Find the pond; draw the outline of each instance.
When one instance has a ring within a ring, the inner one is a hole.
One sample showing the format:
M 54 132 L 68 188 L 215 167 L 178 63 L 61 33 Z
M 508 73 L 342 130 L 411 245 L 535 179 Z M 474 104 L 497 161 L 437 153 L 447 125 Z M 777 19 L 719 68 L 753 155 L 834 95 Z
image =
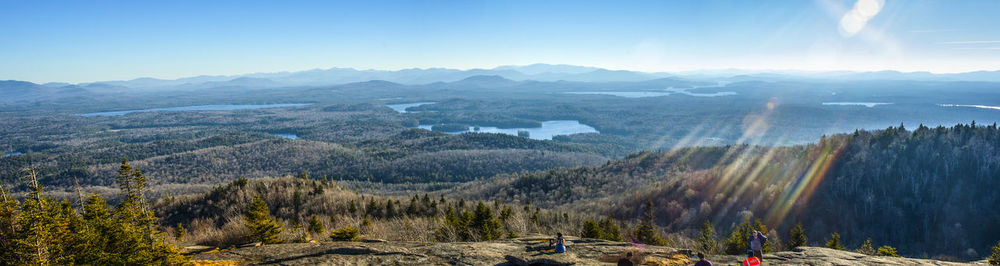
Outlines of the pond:
M 889 105 L 893 103 L 871 102 L 823 102 L 822 105 L 827 105 L 848 106 L 864 106 L 870 108 L 881 105 Z
M 533 128 L 505 128 L 503 129 L 495 127 L 480 127 L 478 131 L 471 125 L 468 130 L 452 132 L 444 132 L 450 134 L 459 134 L 469 132 L 492 133 L 499 133 L 517 136 L 519 131 L 528 131 L 528 138 L 539 140 L 551 140 L 553 136 L 560 135 L 567 135 L 579 133 L 599 133 L 596 129 L 586 124 L 582 124 L 575 120 L 555 120 L 551 121 L 543 121 L 541 127 Z M 431 130 L 432 125 L 421 125 L 416 128 Z
M 156 108 L 132 110 L 114 111 L 100 112 L 77 114 L 79 116 L 86 117 L 109 116 L 120 116 L 131 113 L 143 112 L 166 111 L 222 111 L 237 110 L 258 109 L 269 108 L 292 107 L 311 105 L 313 103 L 292 103 L 290 104 L 274 104 L 252 105 L 208 105 L 188 106 L 176 107 Z
M 436 103 L 437 102 L 414 102 L 414 103 L 392 104 L 387 104 L 386 106 L 400 113 L 413 113 L 418 112 L 420 111 L 411 112 L 406 110 L 407 108 Z

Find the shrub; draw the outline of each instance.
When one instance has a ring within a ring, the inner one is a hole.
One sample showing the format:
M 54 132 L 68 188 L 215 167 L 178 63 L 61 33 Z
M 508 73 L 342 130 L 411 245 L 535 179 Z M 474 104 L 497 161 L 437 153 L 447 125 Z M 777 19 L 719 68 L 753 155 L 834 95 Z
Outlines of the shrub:
M 901 256 L 897 254 L 897 250 L 894 248 L 890 246 L 883 246 L 879 248 L 878 249 L 876 255 L 880 256 L 901 257 Z
M 331 231 L 330 238 L 334 241 L 361 241 L 358 237 L 358 229 L 349 226 L 347 227 L 341 228 L 337 230 Z
M 872 242 L 871 238 L 868 238 L 862 245 L 859 249 L 856 250 L 857 253 L 860 253 L 868 255 L 874 255 L 876 251 L 874 249 L 872 246 Z

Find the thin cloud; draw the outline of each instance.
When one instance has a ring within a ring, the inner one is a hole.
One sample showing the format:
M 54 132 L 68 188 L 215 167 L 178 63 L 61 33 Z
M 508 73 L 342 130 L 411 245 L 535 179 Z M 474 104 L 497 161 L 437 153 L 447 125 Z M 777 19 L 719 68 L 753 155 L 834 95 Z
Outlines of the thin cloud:
M 1000 40 L 982 40 L 980 41 L 957 41 L 945 42 L 941 42 L 938 44 L 951 45 L 958 45 L 979 44 L 996 44 L 1000 43 Z
M 926 29 L 922 30 L 911 30 L 907 32 L 912 33 L 932 33 L 951 32 L 956 32 L 963 31 L 965 30 L 957 29 Z
M 993 46 L 989 47 L 954 47 L 950 49 L 954 50 L 1000 50 L 1000 46 Z

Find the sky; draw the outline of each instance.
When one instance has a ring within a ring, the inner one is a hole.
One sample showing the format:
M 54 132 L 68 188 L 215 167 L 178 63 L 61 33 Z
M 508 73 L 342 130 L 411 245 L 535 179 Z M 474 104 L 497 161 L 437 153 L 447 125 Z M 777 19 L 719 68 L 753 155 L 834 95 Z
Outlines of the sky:
M 1000 69 L 1000 1 L 848 0 L 728 1 L 276 1 L 38 1 L 0 0 L 0 78 L 37 82 L 83 82 L 151 77 L 170 79 L 201 75 L 229 75 L 262 72 L 296 71 L 337 67 L 389 70 L 438 67 L 464 69 L 540 63 L 567 64 L 652 72 L 667 72 L 722 69 L 779 70 L 925 71 L 947 73 Z

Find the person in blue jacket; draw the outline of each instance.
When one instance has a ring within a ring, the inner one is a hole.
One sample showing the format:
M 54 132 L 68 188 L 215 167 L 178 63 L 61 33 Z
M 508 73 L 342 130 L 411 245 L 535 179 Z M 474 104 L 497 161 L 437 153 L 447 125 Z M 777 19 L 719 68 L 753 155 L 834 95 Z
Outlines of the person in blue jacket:
M 748 239 L 748 242 L 752 251 L 753 256 L 759 258 L 757 259 L 762 260 L 763 250 L 764 245 L 767 241 L 767 237 L 763 235 L 760 231 L 754 231 Z
M 557 236 L 555 246 L 555 252 L 558 253 L 562 253 L 566 252 L 565 241 L 562 234 L 557 232 Z

